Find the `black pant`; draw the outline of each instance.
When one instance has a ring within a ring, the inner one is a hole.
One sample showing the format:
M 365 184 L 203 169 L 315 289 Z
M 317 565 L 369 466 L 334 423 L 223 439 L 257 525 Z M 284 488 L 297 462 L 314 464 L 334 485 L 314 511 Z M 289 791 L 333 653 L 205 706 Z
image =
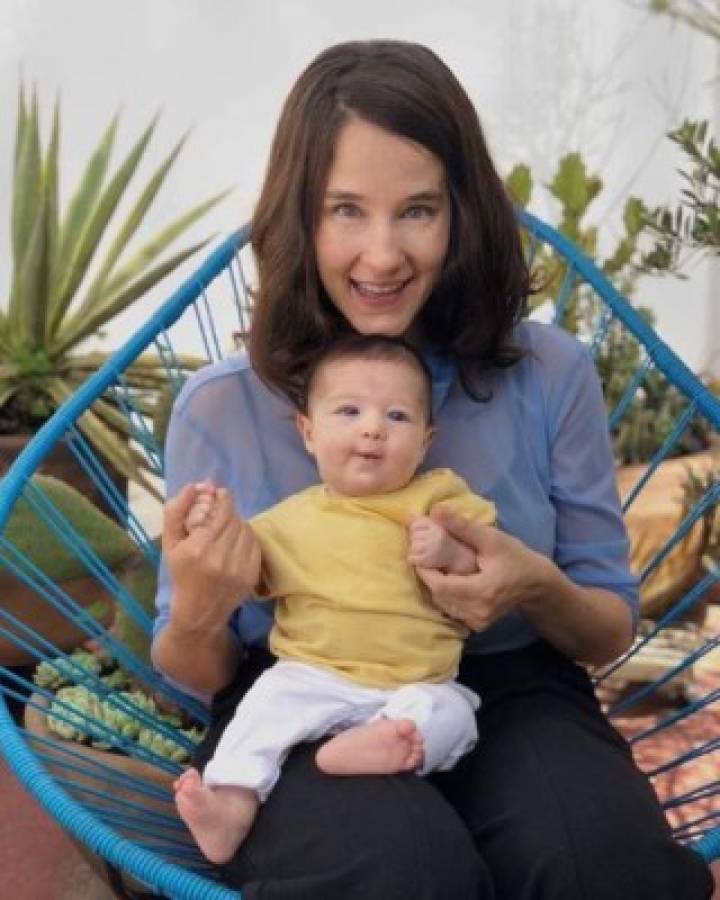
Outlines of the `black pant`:
M 334 777 L 321 774 L 314 765 L 315 744 L 304 744 L 290 754 L 280 779 L 238 855 L 223 869 L 226 882 L 242 890 L 245 900 L 525 900 L 708 900 L 713 886 L 709 871 L 702 858 L 674 842 L 651 788 L 635 766 L 626 744 L 601 713 L 585 672 L 542 642 L 515 652 L 465 658 L 459 679 L 480 694 L 483 703 L 478 715 L 479 745 L 450 772 L 423 778 L 412 775 Z M 197 756 L 197 765 L 203 766 L 240 697 L 273 657 L 254 651 L 232 687 L 216 698 L 216 723 Z

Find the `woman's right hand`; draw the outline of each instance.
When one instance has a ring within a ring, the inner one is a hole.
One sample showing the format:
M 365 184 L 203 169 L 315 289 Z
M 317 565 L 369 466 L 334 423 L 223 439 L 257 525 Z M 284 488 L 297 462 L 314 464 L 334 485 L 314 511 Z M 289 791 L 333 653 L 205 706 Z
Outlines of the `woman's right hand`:
M 238 606 L 257 586 L 260 574 L 260 548 L 250 526 L 236 515 L 231 495 L 225 488 L 216 488 L 209 482 L 188 485 L 165 505 L 162 541 L 163 554 L 173 583 L 171 621 L 174 627 L 183 631 L 216 631 L 226 628 L 228 620 Z M 200 491 L 215 491 L 214 514 L 188 531 L 186 525 L 187 516 Z

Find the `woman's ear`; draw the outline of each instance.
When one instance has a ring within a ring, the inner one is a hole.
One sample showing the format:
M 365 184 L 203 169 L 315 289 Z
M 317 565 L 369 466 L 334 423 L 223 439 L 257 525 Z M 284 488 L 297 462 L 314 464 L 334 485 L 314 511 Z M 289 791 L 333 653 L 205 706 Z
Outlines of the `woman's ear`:
M 309 418 L 301 413 L 296 413 L 296 424 L 304 443 L 307 453 L 314 457 L 312 434 L 312 424 Z

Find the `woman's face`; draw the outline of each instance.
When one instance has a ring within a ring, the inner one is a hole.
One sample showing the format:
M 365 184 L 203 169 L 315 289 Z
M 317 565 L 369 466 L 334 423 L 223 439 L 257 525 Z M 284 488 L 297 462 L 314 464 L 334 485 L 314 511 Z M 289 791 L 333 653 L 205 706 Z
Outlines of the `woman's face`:
M 442 271 L 448 247 L 450 230 L 450 203 L 442 163 L 428 149 L 358 118 L 351 118 L 340 130 L 322 204 L 315 240 L 316 263 L 320 279 L 330 299 L 356 331 L 362 334 L 405 335 L 429 296 Z

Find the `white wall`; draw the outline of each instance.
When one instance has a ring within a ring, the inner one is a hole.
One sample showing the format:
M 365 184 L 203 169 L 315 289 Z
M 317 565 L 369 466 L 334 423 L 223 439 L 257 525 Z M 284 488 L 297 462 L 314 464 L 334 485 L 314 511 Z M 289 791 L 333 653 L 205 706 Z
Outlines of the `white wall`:
M 191 139 L 149 221 L 147 231 L 203 197 L 229 184 L 236 190 L 196 233 L 229 231 L 249 215 L 262 175 L 265 157 L 281 102 L 299 70 L 322 48 L 338 40 L 382 36 L 419 40 L 436 49 L 457 73 L 477 105 L 501 171 L 519 160 L 529 161 L 540 181 L 549 177 L 559 156 L 578 148 L 607 184 L 590 217 L 602 224 L 605 244 L 612 244 L 619 211 L 628 193 L 639 193 L 650 203 L 675 200 L 679 183 L 673 171 L 678 161 L 663 133 L 685 115 L 711 115 L 714 48 L 709 40 L 646 14 L 628 0 L 505 0 L 504 4 L 488 0 L 368 0 L 350 5 L 333 0 L 98 0 L 4 0 L 0 6 L 0 111 L 4 125 L 0 132 L 0 298 L 8 281 L 8 215 L 15 98 L 19 75 L 36 84 L 48 113 L 56 90 L 61 92 L 63 109 L 62 183 L 66 200 L 81 166 L 115 109 L 123 108 L 119 147 L 125 150 L 158 108 L 162 109 L 161 124 L 145 169 L 146 174 L 185 128 L 194 127 Z M 709 322 L 719 323 L 710 301 L 717 290 L 717 275 L 703 269 L 688 283 L 648 281 L 640 292 L 643 301 L 656 296 L 661 332 L 697 368 L 720 349 Z M 147 313 L 148 306 L 134 309 L 108 336 L 114 344 Z M 552 216 L 552 206 L 540 196 L 533 207 L 541 214 Z

